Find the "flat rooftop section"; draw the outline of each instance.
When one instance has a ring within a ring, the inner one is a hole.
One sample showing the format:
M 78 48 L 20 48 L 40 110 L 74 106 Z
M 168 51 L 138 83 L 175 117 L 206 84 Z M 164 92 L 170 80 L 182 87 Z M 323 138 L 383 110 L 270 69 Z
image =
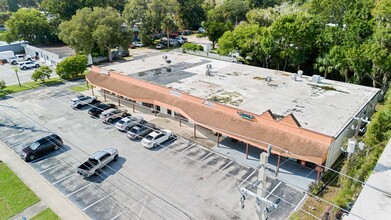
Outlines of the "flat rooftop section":
M 72 56 L 76 54 L 74 50 L 68 46 L 36 46 L 36 47 L 53 53 L 58 54 L 61 58 L 66 57 Z
M 162 54 L 104 66 L 108 70 L 113 70 L 128 76 L 179 90 L 195 96 L 232 106 L 258 115 L 270 109 L 277 118 L 293 113 L 302 127 L 331 136 L 337 136 L 342 128 L 366 105 L 379 90 L 374 88 L 322 79 L 322 83 L 311 83 L 312 77 L 306 76 L 292 80 L 291 73 L 216 60 L 180 53 L 171 52 L 164 54 L 172 63 L 168 64 L 164 59 Z M 212 65 L 211 76 L 206 75 L 206 64 Z M 265 77 L 270 77 L 271 81 L 267 82 Z
M 355 203 L 349 215 L 343 219 L 345 220 L 368 219 L 390 219 L 391 213 L 391 197 L 388 195 L 391 195 L 391 140 L 390 140 L 383 152 L 376 165 L 372 173 L 368 179 L 367 183 L 364 187 Z M 368 185 L 372 186 L 374 187 L 369 187 Z

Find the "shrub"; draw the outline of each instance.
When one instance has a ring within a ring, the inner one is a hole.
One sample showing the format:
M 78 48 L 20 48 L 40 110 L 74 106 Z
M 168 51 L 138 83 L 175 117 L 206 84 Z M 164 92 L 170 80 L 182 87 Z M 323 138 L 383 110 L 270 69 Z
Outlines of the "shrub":
M 203 47 L 200 45 L 192 43 L 186 42 L 188 43 L 186 43 L 182 45 L 182 48 L 185 52 L 186 50 L 197 51 L 203 51 Z
M 53 70 L 51 69 L 47 66 L 41 66 L 39 69 L 35 70 L 31 77 L 32 80 L 36 81 L 41 80 L 39 81 L 45 82 L 45 79 L 49 79 Z
M 76 55 L 67 58 L 63 61 L 58 64 L 56 68 L 56 72 L 59 76 L 60 78 L 65 79 L 72 79 L 77 77 L 82 74 L 83 74 L 87 67 L 88 61 L 87 57 L 84 55 Z
M 0 80 L 0 92 L 4 91 L 5 87 L 6 89 L 6 84 L 4 80 Z

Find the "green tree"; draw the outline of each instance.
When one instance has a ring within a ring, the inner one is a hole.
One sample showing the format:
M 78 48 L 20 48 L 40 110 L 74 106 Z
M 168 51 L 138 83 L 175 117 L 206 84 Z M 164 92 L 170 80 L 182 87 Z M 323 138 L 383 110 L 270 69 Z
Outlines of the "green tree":
M 49 79 L 53 70 L 47 66 L 42 66 L 35 70 L 31 77 L 32 80 L 36 81 L 41 80 L 39 81 L 45 82 L 45 79 Z
M 130 27 L 137 23 L 139 30 L 139 35 L 144 45 L 149 45 L 153 42 L 152 35 L 162 30 L 162 23 L 167 15 L 177 15 L 178 5 L 177 0 L 165 0 L 167 1 L 153 0 L 148 1 L 146 0 L 130 0 L 125 6 L 123 17 Z
M 0 92 L 3 92 L 6 87 L 6 84 L 4 80 L 0 80 Z
M 178 0 L 179 5 L 178 16 L 179 18 L 179 22 L 182 27 L 182 28 L 189 29 L 196 29 L 200 27 L 201 26 L 201 22 L 205 20 L 206 18 L 206 13 L 202 5 L 204 1 L 202 0 Z
M 16 12 L 19 8 L 17 0 L 7 0 L 8 10 L 12 12 Z
M 63 20 L 68 20 L 75 14 L 77 10 L 83 8 L 83 5 L 79 2 L 81 1 L 69 0 L 43 0 L 40 5 L 42 9 L 53 15 L 58 17 Z
M 123 25 L 124 21 L 116 11 L 112 8 L 102 8 L 96 7 L 92 10 L 89 8 L 84 8 L 77 11 L 76 15 L 71 18 L 73 19 L 61 23 L 59 29 L 60 29 L 59 38 L 69 45 L 79 53 L 90 54 L 95 46 L 97 46 L 103 51 L 107 51 L 110 62 L 112 58 L 111 48 L 120 46 L 124 48 L 128 48 L 127 46 L 130 42 L 131 32 L 128 27 Z
M 58 74 L 60 78 L 65 79 L 71 79 L 76 77 L 82 74 L 86 70 L 88 61 L 87 57 L 84 55 L 77 55 L 69 57 L 57 64 L 56 69 L 56 73 Z
M 246 17 L 249 22 L 250 23 L 257 24 L 261 26 L 266 26 L 266 27 L 270 26 L 279 15 L 280 15 L 278 11 L 277 11 L 273 8 L 268 8 L 264 9 L 258 8 L 259 9 L 254 9 L 247 12 Z
M 175 23 L 174 19 L 172 15 L 168 14 L 163 20 L 161 26 L 162 24 L 162 29 L 166 34 L 168 42 L 168 48 L 170 44 L 170 33 L 176 29 L 177 27 Z
M 249 24 L 244 22 L 239 25 L 232 31 L 227 31 L 218 41 L 219 46 L 218 51 L 219 54 L 227 55 L 231 53 L 238 52 L 240 56 L 244 58 L 248 63 L 255 65 L 261 65 L 266 66 L 266 58 L 269 56 L 266 53 L 265 47 L 262 46 L 262 38 L 264 38 L 267 33 L 266 27 L 261 27 L 256 24 Z
M 18 40 L 26 40 L 33 44 L 39 44 L 48 42 L 48 38 L 49 40 L 51 35 L 50 31 L 50 27 L 45 15 L 41 14 L 37 9 L 31 8 L 27 9 L 23 7 L 16 12 L 6 21 L 5 26 L 7 27 L 7 31 L 5 37 L 7 42 L 10 42 Z
M 320 33 L 322 27 L 317 19 L 313 16 L 307 13 L 301 12 L 279 16 L 275 21 L 269 28 L 270 32 L 270 36 L 273 40 L 278 51 L 278 56 L 283 62 L 283 70 L 285 71 L 289 63 L 293 66 L 300 69 L 300 65 L 306 62 L 310 56 L 312 50 L 316 50 L 317 42 L 316 44 L 317 37 Z

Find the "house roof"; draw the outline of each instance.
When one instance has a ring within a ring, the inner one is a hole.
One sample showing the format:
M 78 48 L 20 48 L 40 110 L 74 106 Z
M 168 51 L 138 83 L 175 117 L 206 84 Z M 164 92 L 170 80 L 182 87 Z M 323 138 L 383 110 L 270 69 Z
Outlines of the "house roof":
M 268 144 L 278 147 L 272 149 L 273 153 L 288 157 L 315 162 L 321 164 L 325 161 L 330 144 L 334 141 L 333 137 L 322 134 L 300 127 L 293 115 L 289 115 L 281 120 L 275 120 L 269 110 L 261 115 L 251 115 L 247 112 L 241 112 L 239 109 L 216 103 L 208 103 L 207 100 L 184 93 L 176 92 L 169 88 L 153 84 L 139 80 L 111 71 L 103 71 L 105 74 L 100 73 L 101 69 L 97 67 L 93 67 L 91 72 L 86 75 L 86 79 L 92 84 L 96 86 L 129 98 L 134 100 L 151 103 L 165 107 L 180 113 L 191 120 L 202 126 L 261 148 L 266 149 Z M 248 114 L 254 118 L 248 121 L 242 117 Z

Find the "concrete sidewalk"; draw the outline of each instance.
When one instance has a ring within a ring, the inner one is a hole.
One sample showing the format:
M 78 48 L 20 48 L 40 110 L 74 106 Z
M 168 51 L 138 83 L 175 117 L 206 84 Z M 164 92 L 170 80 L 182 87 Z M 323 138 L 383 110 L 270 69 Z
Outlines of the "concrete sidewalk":
M 146 120 L 154 124 L 159 127 L 171 130 L 176 134 L 186 139 L 194 142 L 208 148 L 212 148 L 216 145 L 217 139 L 213 132 L 200 126 L 197 126 L 196 138 L 194 136 L 194 127 L 188 123 L 182 120 L 181 124 L 179 123 L 179 119 L 174 118 L 163 113 L 159 113 L 155 114 L 151 112 L 151 109 L 144 106 L 140 106 L 136 103 L 133 112 L 133 105 L 127 100 L 121 99 L 119 108 L 126 110 L 130 113 L 136 115 L 141 116 Z M 112 103 L 118 106 L 118 98 L 114 97 L 110 94 L 106 94 L 106 100 L 105 102 L 101 90 L 94 88 L 94 95 L 99 100 L 106 103 Z M 92 94 L 91 90 L 86 91 L 80 92 L 85 95 L 91 96 Z M 223 138 L 219 139 L 222 140 Z
M 77 220 L 89 219 L 85 214 L 66 198 L 49 183 L 41 176 L 37 173 L 27 164 L 22 160 L 6 145 L 0 141 L 0 160 L 2 160 L 36 195 L 63 220 L 70 220 L 79 219 Z
M 44 210 L 48 207 L 43 201 L 39 201 L 39 202 L 27 208 L 21 212 L 17 214 L 11 218 L 9 219 L 12 220 L 18 220 L 22 219 L 22 217 L 29 219 L 35 216 Z

